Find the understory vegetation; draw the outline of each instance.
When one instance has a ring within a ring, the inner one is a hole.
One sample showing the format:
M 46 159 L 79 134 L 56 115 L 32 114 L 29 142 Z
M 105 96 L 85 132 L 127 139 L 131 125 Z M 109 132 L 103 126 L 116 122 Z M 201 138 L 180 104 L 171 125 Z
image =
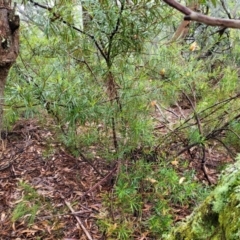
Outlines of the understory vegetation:
M 210 28 L 198 23 L 191 23 L 187 36 L 172 42 L 172 38 L 183 17 L 159 1 L 136 1 L 130 6 L 123 0 L 120 7 L 113 1 L 83 1 L 83 22 L 76 25 L 76 16 L 71 1 L 61 1 L 50 11 L 40 6 L 47 5 L 47 0 L 34 5 L 30 1 L 26 1 L 24 12 L 19 9 L 21 18 L 21 50 L 16 64 L 12 67 L 5 91 L 4 124 L 6 131 L 10 132 L 15 123 L 22 119 L 38 119 L 42 125 L 51 122 L 51 129 L 54 133 L 54 141 L 60 143 L 72 157 L 86 159 L 91 164 L 96 158 L 108 165 L 110 170 L 116 169 L 111 181 L 112 190 L 102 193 L 102 209 L 96 216 L 99 229 L 109 239 L 136 239 L 144 234 L 151 239 L 163 239 L 175 223 L 180 220 L 176 216 L 179 209 L 184 209 L 184 217 L 209 194 L 211 187 L 217 181 L 206 168 L 213 154 L 220 159 L 215 166 L 218 172 L 223 168 L 225 163 L 233 160 L 240 149 L 240 109 L 239 76 L 240 59 L 239 32 L 225 28 L 219 35 L 219 28 Z M 20 182 L 20 187 L 24 194 L 21 201 L 15 205 L 12 215 L 12 220 L 17 221 L 27 215 L 24 219 L 31 225 L 41 204 L 46 204 L 38 193 L 26 183 Z M 208 7 L 213 15 L 225 16 L 222 6 L 208 3 L 199 6 L 203 13 Z M 53 150 L 49 148 L 45 153 L 46 160 Z M 233 7 L 233 1 L 229 1 L 229 8 Z

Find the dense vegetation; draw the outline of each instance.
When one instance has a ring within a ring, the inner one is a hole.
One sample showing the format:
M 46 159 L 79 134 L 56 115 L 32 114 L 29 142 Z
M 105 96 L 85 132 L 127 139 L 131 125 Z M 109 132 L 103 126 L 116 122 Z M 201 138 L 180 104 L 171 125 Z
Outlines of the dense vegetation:
M 209 189 L 205 186 L 215 183 L 206 170 L 207 154 L 212 150 L 229 155 L 233 159 L 240 148 L 239 97 L 239 35 L 237 31 L 224 28 L 212 27 L 192 22 L 184 33 L 176 37 L 177 30 L 182 20 L 182 15 L 160 1 L 96 1 L 92 0 L 76 1 L 63 1 L 24 1 L 25 5 L 18 8 L 21 19 L 21 50 L 18 60 L 11 70 L 5 91 L 5 128 L 11 131 L 12 126 L 19 120 L 25 118 L 37 118 L 44 125 L 46 121 L 51 121 L 56 138 L 72 156 L 90 159 L 99 158 L 113 168 L 117 169 L 112 191 L 104 194 L 103 210 L 98 217 L 98 224 L 100 231 L 105 233 L 108 239 L 131 239 L 144 233 L 152 239 L 161 239 L 174 224 L 174 207 L 192 210 L 195 205 L 207 195 Z M 197 5 L 199 11 L 219 17 L 235 16 L 239 8 L 239 4 L 229 0 L 220 3 L 203 1 Z M 195 170 L 191 164 L 194 160 L 198 162 L 204 175 L 204 182 L 197 179 Z M 13 213 L 13 220 L 17 222 L 25 213 L 18 215 L 19 203 Z M 37 196 L 28 184 L 21 183 L 21 187 L 29 189 Z M 30 218 L 30 223 L 34 223 L 34 218 Z M 31 198 L 29 201 L 41 202 Z M 219 169 L 223 165 L 219 162 Z

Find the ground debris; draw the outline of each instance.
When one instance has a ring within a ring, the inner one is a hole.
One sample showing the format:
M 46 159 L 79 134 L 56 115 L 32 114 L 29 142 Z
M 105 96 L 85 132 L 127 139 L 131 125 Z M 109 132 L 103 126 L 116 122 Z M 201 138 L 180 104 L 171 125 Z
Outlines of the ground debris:
M 91 235 L 93 239 L 103 239 L 96 224 L 95 216 L 101 206 L 101 191 L 108 191 L 109 185 L 105 188 L 105 183 L 89 164 L 78 158 L 69 155 L 59 143 L 53 143 L 53 135 L 50 130 L 40 126 L 36 120 L 23 120 L 14 126 L 13 130 L 8 134 L 4 145 L 0 150 L 0 239 L 35 239 L 39 238 L 47 240 L 66 239 L 87 239 L 85 234 L 78 224 L 76 218 L 80 219 L 87 232 Z M 29 209 L 35 204 L 39 206 L 33 223 L 29 224 L 30 213 L 26 212 L 19 220 L 12 222 L 12 212 L 20 202 L 24 202 Z M 101 172 L 104 176 L 111 172 L 98 158 L 94 164 L 100 166 Z M 21 183 L 26 184 L 32 188 L 35 193 L 28 192 Z M 64 202 L 66 201 L 74 206 L 74 212 L 71 212 Z M 31 194 L 36 194 L 36 200 L 31 200 Z M 91 188 L 100 181 L 99 186 L 93 189 Z M 90 190 L 89 194 L 85 194 Z

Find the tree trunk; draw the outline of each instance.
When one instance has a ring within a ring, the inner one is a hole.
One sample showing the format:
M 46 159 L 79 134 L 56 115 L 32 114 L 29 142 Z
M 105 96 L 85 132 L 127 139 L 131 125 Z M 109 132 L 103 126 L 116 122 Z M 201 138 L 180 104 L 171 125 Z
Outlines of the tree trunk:
M 0 133 L 3 128 L 3 114 L 4 94 L 4 90 L 8 74 L 11 67 L 14 62 L 15 62 L 19 52 L 19 25 L 20 21 L 19 16 L 15 16 L 15 12 L 16 4 L 12 9 L 11 4 L 11 0 L 0 0 Z

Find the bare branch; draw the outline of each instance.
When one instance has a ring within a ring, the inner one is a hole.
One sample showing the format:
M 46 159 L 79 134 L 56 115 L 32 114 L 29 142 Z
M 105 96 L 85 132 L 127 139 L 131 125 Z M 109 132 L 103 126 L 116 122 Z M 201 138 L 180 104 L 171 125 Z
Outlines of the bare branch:
M 66 205 L 70 210 L 73 215 L 74 213 L 74 216 L 76 219 L 81 228 L 85 234 L 88 240 L 93 240 L 93 239 L 90 234 L 85 227 L 81 220 L 77 215 L 76 217 L 76 213 L 69 202 L 67 200 L 66 201 L 62 195 L 62 197 Z
M 207 16 L 200 13 L 195 12 L 190 9 L 189 8 L 182 5 L 176 1 L 174 0 L 163 0 L 165 3 L 179 11 L 184 14 L 185 14 L 184 19 L 184 20 L 200 22 L 201 23 L 212 26 L 219 26 L 229 28 L 240 29 L 240 20 L 229 19 L 225 19 L 212 17 Z

